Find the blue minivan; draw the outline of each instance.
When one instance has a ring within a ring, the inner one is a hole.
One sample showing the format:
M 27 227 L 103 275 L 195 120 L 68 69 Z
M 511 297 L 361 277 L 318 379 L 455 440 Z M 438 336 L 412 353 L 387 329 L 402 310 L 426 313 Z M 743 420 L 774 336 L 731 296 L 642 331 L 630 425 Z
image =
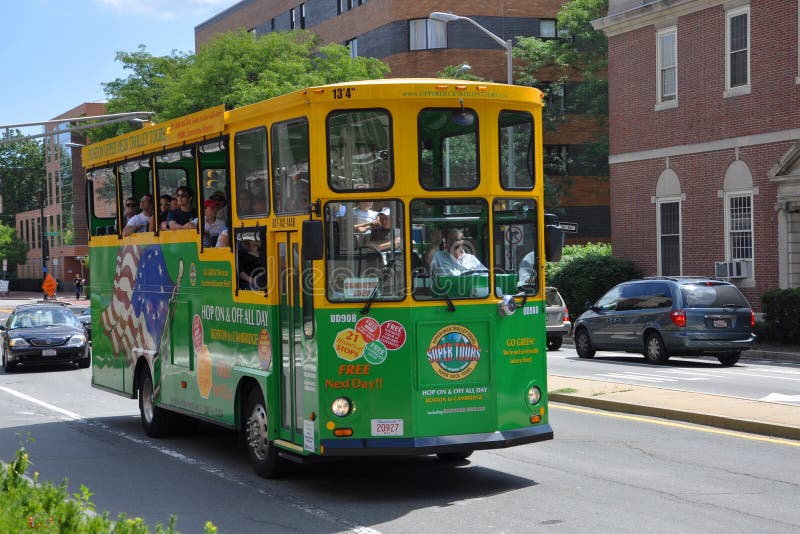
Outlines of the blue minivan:
M 576 350 L 580 358 L 592 358 L 597 350 L 621 351 L 642 353 L 650 364 L 665 364 L 670 356 L 712 355 L 718 358 L 721 364 L 729 366 L 737 363 L 743 350 L 751 348 L 755 339 L 753 332 L 756 317 L 747 300 L 737 287 L 726 281 L 702 277 L 655 277 L 621 283 L 614 287 L 593 304 L 586 302 L 587 309 L 574 323 L 574 341 Z

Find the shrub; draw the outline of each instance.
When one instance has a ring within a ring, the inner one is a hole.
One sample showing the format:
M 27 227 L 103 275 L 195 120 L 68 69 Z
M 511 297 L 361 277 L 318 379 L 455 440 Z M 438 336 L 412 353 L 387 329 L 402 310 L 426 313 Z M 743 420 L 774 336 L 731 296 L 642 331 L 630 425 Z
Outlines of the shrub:
M 767 326 L 763 331 L 764 337 L 759 336 L 760 341 L 795 342 L 800 341 L 800 316 L 796 313 L 800 306 L 800 287 L 792 289 L 777 289 L 766 292 L 761 297 L 761 306 Z
M 546 279 L 547 285 L 557 287 L 566 302 L 573 320 L 586 309 L 586 301 L 594 302 L 615 284 L 642 277 L 641 271 L 632 260 L 611 257 L 611 245 L 602 243 L 584 245 L 571 245 L 564 247 L 561 262 L 547 264 Z
M 110 519 L 107 513 L 100 515 L 94 514 L 94 506 L 90 499 L 92 494 L 85 486 L 81 486 L 80 492 L 69 497 L 66 480 L 58 487 L 49 482 L 40 483 L 36 473 L 31 481 L 25 475 L 30 462 L 24 448 L 20 448 L 11 463 L 6 465 L 0 462 L 0 532 L 25 532 L 29 531 L 54 532 L 66 534 L 103 533 L 114 534 L 150 534 L 150 530 L 141 518 L 129 518 L 121 513 L 115 522 Z M 156 523 L 155 534 L 175 534 L 175 516 L 171 516 L 168 527 Z M 206 534 L 216 534 L 217 528 L 208 521 L 205 527 Z

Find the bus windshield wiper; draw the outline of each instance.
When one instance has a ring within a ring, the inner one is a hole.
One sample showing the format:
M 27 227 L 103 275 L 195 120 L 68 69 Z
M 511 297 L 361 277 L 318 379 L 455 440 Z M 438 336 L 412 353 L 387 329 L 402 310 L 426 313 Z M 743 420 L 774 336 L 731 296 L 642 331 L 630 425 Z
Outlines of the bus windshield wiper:
M 388 258 L 379 278 L 368 299 L 364 306 L 360 312 L 361 315 L 365 315 L 369 313 L 371 306 L 376 299 L 380 291 L 383 287 L 383 280 L 387 273 L 393 268 L 395 259 L 393 254 L 392 256 Z
M 446 302 L 448 311 L 453 312 L 455 311 L 455 307 L 452 301 L 447 292 L 442 289 L 438 282 L 438 277 L 431 272 L 431 277 L 434 285 L 434 289 L 439 290 L 443 297 Z

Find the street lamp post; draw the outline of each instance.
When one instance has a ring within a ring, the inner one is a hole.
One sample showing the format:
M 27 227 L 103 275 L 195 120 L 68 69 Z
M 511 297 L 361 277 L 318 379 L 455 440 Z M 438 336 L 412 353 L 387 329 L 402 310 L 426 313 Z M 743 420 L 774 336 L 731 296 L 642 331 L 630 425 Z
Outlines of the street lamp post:
M 459 20 L 467 21 L 479 29 L 491 38 L 506 50 L 507 58 L 507 82 L 510 86 L 513 82 L 512 65 L 512 54 L 513 46 L 511 40 L 504 40 L 472 19 L 468 17 L 461 16 L 450 13 L 438 12 L 432 12 L 429 16 L 430 19 L 447 23 L 447 22 Z

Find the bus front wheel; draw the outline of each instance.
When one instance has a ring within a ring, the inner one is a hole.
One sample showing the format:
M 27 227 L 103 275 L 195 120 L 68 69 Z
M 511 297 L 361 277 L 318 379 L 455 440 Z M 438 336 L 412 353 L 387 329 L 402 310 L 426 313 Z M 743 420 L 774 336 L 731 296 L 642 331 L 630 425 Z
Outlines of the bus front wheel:
M 248 455 L 256 473 L 265 478 L 272 478 L 278 476 L 281 472 L 282 462 L 274 445 L 269 441 L 268 432 L 268 419 L 264 399 L 260 389 L 256 388 L 249 393 L 246 407 L 245 436 Z
M 140 372 L 140 378 L 138 382 L 138 393 L 140 414 L 142 423 L 145 431 L 148 436 L 155 438 L 166 436 L 170 428 L 170 414 L 161 408 L 155 406 L 155 399 L 154 386 L 152 376 L 147 366 L 144 366 Z

